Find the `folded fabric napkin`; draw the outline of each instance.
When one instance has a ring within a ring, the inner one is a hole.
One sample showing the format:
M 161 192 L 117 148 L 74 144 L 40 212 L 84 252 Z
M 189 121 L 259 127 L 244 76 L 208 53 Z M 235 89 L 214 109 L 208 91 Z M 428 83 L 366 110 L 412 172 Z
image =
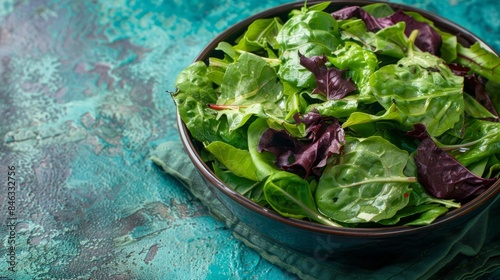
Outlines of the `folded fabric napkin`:
M 428 249 L 423 252 L 409 252 L 412 256 L 410 261 L 401 261 L 375 269 L 369 269 L 333 262 L 316 262 L 312 265 L 304 260 L 307 256 L 292 250 L 271 244 L 257 232 L 242 223 L 216 198 L 194 166 L 182 147 L 182 143 L 173 141 L 164 143 L 157 147 L 150 158 L 167 173 L 175 178 L 206 206 L 214 217 L 222 221 L 232 230 L 235 237 L 254 250 L 270 262 L 295 274 L 302 279 L 476 279 L 487 280 L 500 279 L 500 202 L 493 205 L 486 214 L 474 219 L 464 227 L 458 237 Z

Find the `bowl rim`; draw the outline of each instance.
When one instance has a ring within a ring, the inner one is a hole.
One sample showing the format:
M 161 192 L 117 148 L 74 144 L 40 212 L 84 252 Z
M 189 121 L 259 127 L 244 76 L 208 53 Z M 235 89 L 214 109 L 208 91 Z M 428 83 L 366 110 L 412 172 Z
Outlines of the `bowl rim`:
M 500 179 L 481 194 L 457 209 L 452 210 L 438 218 L 429 225 L 419 226 L 389 226 L 365 228 L 332 227 L 311 221 L 288 218 L 281 215 L 269 208 L 261 206 L 240 194 L 227 185 L 215 175 L 211 168 L 203 161 L 194 144 L 189 131 L 182 120 L 177 109 L 176 116 L 178 129 L 182 143 L 189 157 L 201 175 L 225 195 L 249 210 L 281 223 L 313 232 L 331 235 L 370 238 L 375 238 L 411 235 L 439 228 L 476 210 L 486 210 L 481 208 L 489 201 L 493 199 L 492 203 L 498 202 L 497 196 L 500 192 Z M 396 9 L 400 9 L 419 13 L 428 19 L 432 20 L 437 27 L 443 27 L 448 31 L 453 31 L 459 41 L 467 45 L 477 42 L 498 56 L 497 52 L 473 33 L 459 25 L 443 17 L 431 12 L 405 4 L 376 0 L 363 0 L 341 1 L 331 0 L 331 4 L 350 6 L 356 5 L 360 6 L 377 3 L 385 3 Z M 240 34 L 252 22 L 256 19 L 270 17 L 303 7 L 304 2 L 300 1 L 279 5 L 257 13 L 234 24 L 220 33 L 206 45 L 193 61 L 206 61 L 213 52 L 218 43 L 227 39 L 235 34 Z M 320 0 L 307 1 L 309 6 L 324 2 Z

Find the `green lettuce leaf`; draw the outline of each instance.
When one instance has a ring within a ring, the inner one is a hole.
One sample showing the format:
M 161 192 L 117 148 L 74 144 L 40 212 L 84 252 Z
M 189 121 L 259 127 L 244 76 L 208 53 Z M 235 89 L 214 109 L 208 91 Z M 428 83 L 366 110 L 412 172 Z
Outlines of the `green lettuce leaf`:
M 337 32 L 338 27 L 335 19 L 328 13 L 316 10 L 310 10 L 305 12 L 298 12 L 285 23 L 279 33 L 276 39 L 280 45 L 280 51 L 282 63 L 278 72 L 280 78 L 298 87 L 313 87 L 315 83 L 312 73 L 300 65 L 299 53 L 307 57 L 318 56 L 329 54 L 335 50 L 341 43 L 338 37 Z
M 411 55 L 402 59 L 396 64 L 387 65 L 381 68 L 370 77 L 370 84 L 374 95 L 382 106 L 387 110 L 392 106 L 396 106 L 401 115 L 405 126 L 421 123 L 425 125 L 432 136 L 438 136 L 451 129 L 463 129 L 455 126 L 463 119 L 464 109 L 464 102 L 462 92 L 464 82 L 463 77 L 455 76 L 442 59 L 427 53 L 416 52 Z
M 198 61 L 185 68 L 178 76 L 175 83 L 177 90 L 172 96 L 176 104 L 180 116 L 193 137 L 200 142 L 205 142 L 222 141 L 239 148 L 247 148 L 247 143 L 246 139 L 247 137 L 246 130 L 240 129 L 234 130 L 230 130 L 229 124 L 222 118 L 217 118 L 217 113 L 208 107 L 208 104 L 215 103 L 217 96 L 213 87 L 212 82 L 207 76 L 207 67 L 203 62 Z
M 343 154 L 335 161 L 330 162 L 325 169 L 319 181 L 315 195 L 318 208 L 322 214 L 336 221 L 348 223 L 358 223 L 375 222 L 392 217 L 398 211 L 407 205 L 409 200 L 410 184 L 416 181 L 416 177 L 408 177 L 403 174 L 409 157 L 408 152 L 401 150 L 386 140 L 378 136 L 373 136 L 364 139 L 348 138 L 344 147 Z

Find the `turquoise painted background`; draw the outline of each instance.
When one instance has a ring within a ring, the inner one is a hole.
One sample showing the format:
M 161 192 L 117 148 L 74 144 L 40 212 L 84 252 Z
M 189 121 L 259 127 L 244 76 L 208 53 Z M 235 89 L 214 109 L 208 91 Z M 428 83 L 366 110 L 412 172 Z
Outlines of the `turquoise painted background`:
M 162 142 L 178 139 L 175 123 L 175 106 L 166 90 L 174 90 L 174 81 L 179 72 L 186 67 L 212 38 L 233 24 L 255 13 L 289 1 L 282 0 L 264 1 L 192 0 L 148 1 L 110 0 L 77 1 L 0 0 L 0 192 L 0 268 L 1 279 L 296 279 L 292 275 L 271 264 L 235 239 L 224 225 L 211 217 L 205 207 L 172 178 L 168 177 L 149 160 L 149 153 Z M 425 1 L 408 0 L 391 2 L 406 3 L 441 15 L 472 31 L 500 53 L 500 1 L 451 0 Z M 11 217 L 8 207 L 7 184 L 9 166 L 15 166 L 16 265 L 16 273 L 8 272 L 9 229 L 6 225 Z

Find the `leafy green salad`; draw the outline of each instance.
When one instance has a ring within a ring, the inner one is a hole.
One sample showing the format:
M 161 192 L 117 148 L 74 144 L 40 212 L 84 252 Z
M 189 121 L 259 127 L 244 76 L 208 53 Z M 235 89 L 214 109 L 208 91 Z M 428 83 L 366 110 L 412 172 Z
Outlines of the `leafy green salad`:
M 380 3 L 363 6 L 348 6 L 332 13 L 326 12 L 329 2 L 290 11 L 287 20 L 278 17 L 255 20 L 235 42 L 220 42 L 213 57 L 193 63 L 181 72 L 175 83 L 177 90 L 172 94 L 180 116 L 193 138 L 201 143 L 201 156 L 219 178 L 245 197 L 286 217 L 313 221 L 336 227 L 366 227 L 400 225 L 427 225 L 443 214 L 464 204 L 483 192 L 497 180 L 500 174 L 500 58 L 479 43 L 465 46 L 453 35 L 437 28 L 433 22 L 418 13 L 392 9 L 388 4 Z

